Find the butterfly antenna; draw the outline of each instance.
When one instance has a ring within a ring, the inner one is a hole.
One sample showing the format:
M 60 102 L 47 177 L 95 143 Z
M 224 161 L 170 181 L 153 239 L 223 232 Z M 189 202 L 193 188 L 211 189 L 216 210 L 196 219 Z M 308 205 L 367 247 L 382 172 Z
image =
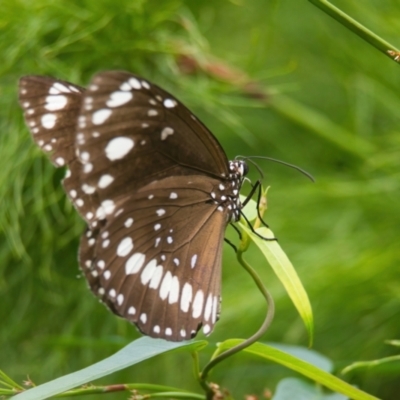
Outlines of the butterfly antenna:
M 276 159 L 270 157 L 262 156 L 237 156 L 236 158 L 250 161 L 251 163 L 257 167 L 258 171 L 262 174 L 261 170 L 260 169 L 257 164 L 252 161 L 251 159 L 262 159 L 278 163 L 286 166 L 296 170 L 303 174 L 313 182 L 315 182 L 315 180 L 313 176 L 309 173 L 303 169 L 295 165 Z

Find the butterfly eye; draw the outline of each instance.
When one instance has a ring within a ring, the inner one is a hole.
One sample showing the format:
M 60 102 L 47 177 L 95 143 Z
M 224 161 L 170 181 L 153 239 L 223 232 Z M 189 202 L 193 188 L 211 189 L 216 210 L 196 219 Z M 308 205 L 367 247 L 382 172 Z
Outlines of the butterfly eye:
M 249 171 L 245 161 L 228 161 L 224 151 L 212 133 L 175 97 L 145 79 L 126 72 L 111 71 L 97 74 L 86 89 L 64 81 L 40 76 L 27 76 L 20 80 L 19 96 L 27 124 L 37 145 L 48 154 L 56 167 L 67 166 L 67 173 L 63 183 L 67 194 L 77 210 L 87 224 L 87 229 L 81 240 L 79 253 L 80 265 L 92 291 L 116 314 L 135 324 L 143 334 L 174 341 L 187 340 L 195 336 L 200 327 L 208 336 L 212 331 L 220 313 L 221 259 L 225 228 L 228 222 L 238 220 L 241 206 L 238 195 L 242 179 Z
M 240 173 L 242 177 L 246 176 L 248 173 L 249 172 L 249 168 L 246 162 L 242 161 L 240 161 Z

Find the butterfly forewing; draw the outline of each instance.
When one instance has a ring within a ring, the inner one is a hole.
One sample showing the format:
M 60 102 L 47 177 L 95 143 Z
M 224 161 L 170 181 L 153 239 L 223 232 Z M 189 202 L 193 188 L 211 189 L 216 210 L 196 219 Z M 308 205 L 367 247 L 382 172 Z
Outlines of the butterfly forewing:
M 80 263 L 91 289 L 115 313 L 135 323 L 142 332 L 148 335 L 176 341 L 192 338 L 202 326 L 206 334 L 211 333 L 219 313 L 221 262 L 222 245 L 225 227 L 230 219 L 237 219 L 240 205 L 237 195 L 242 181 L 243 169 L 237 162 L 229 163 L 223 150 L 216 139 L 196 117 L 174 97 L 150 82 L 129 73 L 116 71 L 100 73 L 94 77 L 87 90 L 63 81 L 33 76 L 22 78 L 20 82 L 20 98 L 27 122 L 38 145 L 51 156 L 54 163 L 59 166 L 66 164 L 69 169 L 63 183 L 68 195 L 89 226 L 81 240 Z
M 77 147 L 81 162 L 89 166 L 89 171 L 86 176 L 88 184 L 97 188 L 100 198 L 108 198 L 110 193 L 126 194 L 154 180 L 169 176 L 199 174 L 219 177 L 228 173 L 228 164 L 224 153 L 215 139 L 199 121 L 195 120 L 191 113 L 174 97 L 149 82 L 124 72 L 107 72 L 96 75 L 88 88 L 83 101 L 81 121 L 84 139 L 78 142 Z
M 64 81 L 38 76 L 27 76 L 20 79 L 19 101 L 24 110 L 24 114 L 27 125 L 29 126 L 35 141 L 43 151 L 50 155 L 50 157 L 55 166 L 59 167 L 69 163 L 75 158 L 75 149 L 74 145 L 76 132 L 76 126 L 81 104 L 83 88 Z

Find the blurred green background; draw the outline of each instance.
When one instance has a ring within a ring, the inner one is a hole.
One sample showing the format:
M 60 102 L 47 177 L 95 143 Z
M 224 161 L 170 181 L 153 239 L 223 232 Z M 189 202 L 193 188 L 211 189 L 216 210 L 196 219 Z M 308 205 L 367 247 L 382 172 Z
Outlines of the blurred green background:
M 20 382 L 28 376 L 38 384 L 86 366 L 109 355 L 140 334 L 126 322 L 115 317 L 93 298 L 79 272 L 77 261 L 78 240 L 84 225 L 63 194 L 60 182 L 64 171 L 56 171 L 33 144 L 17 103 L 17 79 L 24 74 L 47 74 L 84 85 L 98 70 L 123 69 L 140 74 L 175 94 L 205 122 L 221 143 L 231 160 L 237 154 L 270 156 L 301 166 L 316 177 L 315 185 L 293 170 L 269 162 L 259 162 L 271 187 L 266 219 L 296 268 L 313 306 L 316 327 L 314 349 L 332 359 L 337 371 L 354 361 L 373 359 L 396 354 L 396 349 L 384 343 L 386 339 L 399 339 L 400 323 L 399 231 L 400 227 L 400 117 L 400 67 L 305 0 L 223 0 L 209 1 L 161 0 L 85 0 L 81 1 L 15 0 L 1 1 L 0 28 L 0 125 L 0 368 Z M 250 279 L 238 265 L 231 249 L 226 245 L 223 269 L 223 305 L 221 319 L 209 340 L 213 344 L 231 337 L 247 337 L 257 329 L 264 317 L 264 302 Z M 296 374 L 272 364 L 266 365 L 240 354 L 213 372 L 212 380 L 229 389 L 237 399 L 248 393 L 261 395 L 265 387 L 274 390 L 277 380 Z M 276 301 L 276 317 L 264 340 L 307 346 L 308 341 L 303 324 L 276 277 L 255 248 L 251 248 L 246 256 L 261 275 Z M 190 355 L 170 353 L 104 379 L 101 383 L 152 382 L 199 390 L 192 373 Z M 390 42 L 398 43 L 400 28 L 399 0 L 366 0 L 359 2 L 336 0 L 335 4 Z M 248 75 L 269 93 L 268 104 L 244 97 L 236 85 L 201 71 L 189 75 L 178 61 L 183 53 L 205 63 L 221 62 Z M 356 371 L 344 378 L 383 399 L 400 399 L 400 363 L 392 363 L 375 369 Z M 111 396 L 116 399 L 128 398 L 126 393 Z M 226 235 L 237 241 L 230 227 Z M 251 178 L 258 178 L 253 168 Z

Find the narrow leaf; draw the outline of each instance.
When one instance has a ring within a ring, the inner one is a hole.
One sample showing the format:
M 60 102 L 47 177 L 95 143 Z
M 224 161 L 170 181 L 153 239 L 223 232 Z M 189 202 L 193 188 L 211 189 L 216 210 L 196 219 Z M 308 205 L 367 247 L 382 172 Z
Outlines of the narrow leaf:
M 33 388 L 12 397 L 12 399 L 19 400 L 38 400 L 45 399 L 100 378 L 133 365 L 160 354 L 180 348 L 187 351 L 197 351 L 206 346 L 207 341 L 185 342 L 170 342 L 160 339 L 154 339 L 147 337 L 143 337 L 133 342 L 132 342 L 116 353 L 109 357 L 88 367 Z
M 346 382 L 324 371 L 313 365 L 284 352 L 273 347 L 257 342 L 243 350 L 243 351 L 282 365 L 303 375 L 319 383 L 333 391 L 346 395 L 350 398 L 356 400 L 377 400 L 379 399 L 367 393 L 352 386 Z M 243 342 L 243 339 L 232 339 L 224 342 L 219 345 L 219 351 L 225 351 Z
M 313 317 L 311 305 L 307 294 L 292 264 L 276 240 L 264 240 L 252 232 L 246 224 L 239 222 L 241 227 L 249 236 L 252 241 L 257 245 L 268 261 L 277 276 L 283 285 L 298 311 L 305 325 L 309 335 L 309 345 L 312 345 L 314 332 Z M 275 237 L 272 231 L 265 227 L 256 229 L 257 233 L 266 238 L 273 238 Z
M 285 378 L 279 382 L 277 386 L 274 394 L 272 400 L 287 400 L 291 399 L 302 400 L 347 400 L 350 398 L 341 394 L 335 393 L 330 393 L 328 394 L 324 393 L 320 385 L 315 384 L 311 384 L 307 381 L 301 380 L 297 378 Z
M 356 362 L 344 368 L 341 373 L 343 374 L 347 374 L 347 373 L 356 369 L 365 368 L 370 368 L 378 366 L 387 363 L 400 361 L 400 355 L 395 355 L 397 356 L 391 356 L 375 360 L 369 361 Z

